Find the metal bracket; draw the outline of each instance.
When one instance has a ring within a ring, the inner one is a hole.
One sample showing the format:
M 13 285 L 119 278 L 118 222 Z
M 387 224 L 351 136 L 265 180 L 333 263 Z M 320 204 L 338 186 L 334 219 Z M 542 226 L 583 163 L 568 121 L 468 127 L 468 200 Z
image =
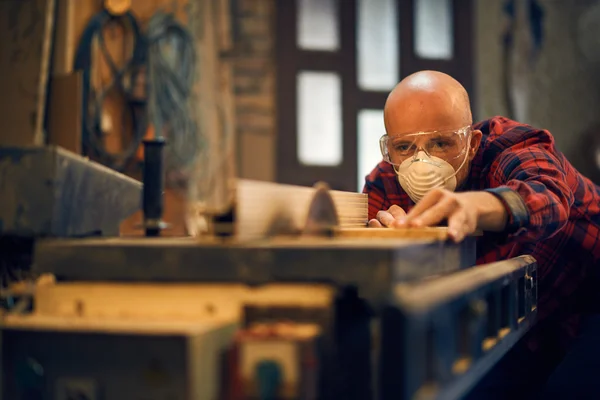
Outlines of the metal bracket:
M 382 371 L 382 399 L 458 399 L 465 395 L 471 388 L 533 325 L 537 314 L 537 263 L 531 256 L 522 256 L 508 260 L 471 268 L 432 280 L 397 284 L 394 291 L 393 305 L 383 312 L 382 321 L 381 367 Z

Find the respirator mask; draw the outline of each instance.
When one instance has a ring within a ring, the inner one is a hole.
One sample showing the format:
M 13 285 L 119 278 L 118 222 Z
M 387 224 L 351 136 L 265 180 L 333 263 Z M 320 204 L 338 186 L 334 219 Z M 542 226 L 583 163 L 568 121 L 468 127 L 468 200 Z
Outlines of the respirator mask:
M 456 130 L 422 132 L 394 135 L 384 135 L 380 140 L 380 147 L 384 160 L 390 163 L 398 176 L 398 180 L 401 186 L 410 198 L 416 203 L 422 199 L 426 193 L 435 188 L 441 188 L 454 191 L 457 185 L 456 175 L 467 161 L 469 144 L 471 136 L 471 127 L 467 126 Z M 462 163 L 456 170 L 449 162 L 462 159 Z

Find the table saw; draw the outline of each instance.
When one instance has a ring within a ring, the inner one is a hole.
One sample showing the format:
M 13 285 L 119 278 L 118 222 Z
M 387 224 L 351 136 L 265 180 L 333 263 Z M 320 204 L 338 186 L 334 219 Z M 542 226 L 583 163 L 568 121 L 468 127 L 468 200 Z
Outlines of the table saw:
M 14 305 L 5 311 L 2 321 L 2 398 L 84 399 L 459 399 L 499 360 L 534 323 L 537 309 L 537 276 L 535 259 L 525 256 L 475 268 L 475 236 L 457 244 L 449 241 L 444 227 L 419 230 L 366 229 L 366 195 L 328 190 L 326 186 L 309 188 L 245 181 L 237 182 L 236 208 L 228 218 L 208 222 L 219 235 L 180 238 L 44 238 L 35 241 L 31 270 L 37 280 L 12 286 Z

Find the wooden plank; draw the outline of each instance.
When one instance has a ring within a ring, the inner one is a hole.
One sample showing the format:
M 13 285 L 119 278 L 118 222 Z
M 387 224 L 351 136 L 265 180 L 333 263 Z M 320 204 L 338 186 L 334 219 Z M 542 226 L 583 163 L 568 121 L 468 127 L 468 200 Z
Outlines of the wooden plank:
M 229 325 L 226 329 L 214 330 L 204 335 L 197 335 L 188 339 L 187 366 L 186 378 L 187 384 L 188 399 L 217 399 L 221 398 L 222 388 L 224 379 L 223 372 L 223 364 L 224 356 L 229 350 L 239 329 L 238 325 Z
M 445 240 L 449 239 L 448 228 L 446 227 L 433 227 L 411 228 L 376 228 L 363 227 L 359 228 L 340 228 L 335 233 L 336 237 L 349 238 L 358 238 L 362 239 L 367 238 L 375 238 L 377 239 L 384 238 L 388 239 L 392 238 L 403 239 L 424 239 Z M 477 231 L 470 236 L 480 236 L 483 234 L 481 231 Z
M 220 47 L 217 22 L 215 18 L 216 3 L 211 0 L 198 0 L 190 2 L 189 25 L 196 44 L 197 59 L 203 61 L 196 64 L 197 81 L 192 90 L 192 107 L 197 110 L 198 134 L 202 146 L 193 167 L 189 184 L 191 197 L 195 202 L 202 215 L 221 215 L 230 212 L 234 202 L 235 180 L 236 173 L 234 161 L 235 157 L 233 131 L 229 117 L 231 104 L 226 104 L 218 90 L 227 86 L 227 81 L 220 71 L 222 64 L 219 59 Z
M 53 73 L 59 75 L 69 74 L 72 70 L 75 47 L 76 46 L 74 28 L 75 26 L 74 13 L 76 6 L 85 2 L 85 0 L 57 0 L 57 12 L 56 17 L 57 19 L 54 43 L 53 62 Z
M 44 14 L 44 29 L 42 34 L 41 61 L 40 70 L 37 81 L 38 85 L 37 91 L 36 110 L 36 117 L 34 135 L 34 144 L 39 146 L 45 144 L 46 139 L 44 123 L 46 114 L 46 97 L 48 90 L 48 84 L 51 67 L 50 63 L 51 61 L 53 46 L 53 41 L 52 41 L 55 23 L 55 0 L 46 0 L 46 6 Z
M 447 228 L 443 227 L 409 228 L 398 229 L 384 228 L 372 228 L 365 227 L 361 228 L 341 228 L 334 233 L 337 237 L 361 239 L 370 238 L 381 239 L 379 238 L 415 239 L 425 239 L 446 240 L 448 236 Z
M 333 301 L 334 291 L 331 287 L 324 285 L 284 284 L 273 284 L 255 288 L 240 284 L 136 284 L 76 282 L 38 285 L 35 296 L 35 315 L 58 317 L 75 317 L 83 319 L 111 319 L 124 318 L 130 320 L 142 320 L 150 318 L 184 321 L 191 321 L 208 318 L 232 319 L 240 318 L 243 306 L 248 304 L 261 306 L 272 305 L 303 307 L 326 307 Z
M 217 0 L 216 9 L 215 8 L 216 13 L 215 18 L 217 21 L 219 46 L 222 52 L 232 51 L 234 46 L 233 33 L 231 30 L 232 25 L 231 4 L 231 0 Z
M 75 72 L 70 74 L 54 75 L 51 80 L 50 100 L 48 106 L 49 110 L 48 121 L 48 144 L 59 146 L 76 154 L 81 154 L 82 147 L 81 136 L 81 109 L 82 102 L 81 79 L 81 73 Z
M 362 297 L 379 304 L 389 296 L 390 280 L 412 280 L 455 271 L 475 265 L 475 239 L 470 237 L 460 244 L 432 240 L 398 239 L 309 238 L 302 240 L 293 237 L 229 243 L 223 240 L 221 246 L 196 238 L 120 238 L 57 240 L 41 240 L 37 242 L 34 256 L 37 261 L 32 268 L 33 273 L 52 273 L 66 281 L 159 282 L 237 282 L 257 286 L 278 282 L 330 282 L 337 286 L 352 285 L 357 286 Z
M 174 335 L 192 335 L 201 334 L 225 326 L 237 324 L 235 320 L 220 319 L 188 321 L 161 319 L 150 317 L 146 319 L 134 319 L 104 318 L 94 319 L 58 316 L 34 315 L 4 315 L 2 329 L 71 332 L 84 332 L 114 334 L 161 335 L 169 336 Z
M 273 225 L 281 224 L 282 233 L 287 232 L 302 232 L 308 212 L 308 208 L 315 192 L 315 188 L 310 187 L 237 179 L 235 220 L 232 227 L 223 226 L 215 228 L 219 232 L 233 230 L 234 241 L 242 242 L 267 237 L 273 234 Z M 335 233 L 335 237 L 341 239 L 393 239 L 436 240 L 443 241 L 449 239 L 448 227 L 400 228 L 372 228 L 366 227 L 368 219 L 368 198 L 366 194 L 333 190 L 329 191 L 334 201 L 338 214 L 340 227 Z M 198 230 L 191 234 L 203 239 L 209 224 L 204 222 L 204 230 Z M 201 206 L 195 210 L 192 203 L 191 213 L 202 214 Z M 482 236 L 483 232 L 479 230 L 469 236 Z M 196 220 L 201 219 L 193 216 Z
M 0 2 L 0 36 L 3 40 L 0 56 L 0 89 L 2 93 L 0 97 L 0 144 L 10 146 L 43 145 L 45 141 L 43 124 L 45 118 L 46 90 L 51 53 L 54 22 L 54 0 L 8 0 Z

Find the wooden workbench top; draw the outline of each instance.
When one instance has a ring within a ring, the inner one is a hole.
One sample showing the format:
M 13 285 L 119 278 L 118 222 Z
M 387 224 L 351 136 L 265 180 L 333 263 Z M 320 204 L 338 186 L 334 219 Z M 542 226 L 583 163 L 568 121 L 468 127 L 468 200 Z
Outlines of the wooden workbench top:
M 422 240 L 420 239 L 446 240 L 449 238 L 448 229 L 447 227 L 433 227 L 411 228 L 366 228 L 343 228 L 336 231 L 336 236 L 346 238 L 375 238 L 398 239 L 405 239 Z M 481 236 L 483 232 L 477 232 L 470 236 Z

